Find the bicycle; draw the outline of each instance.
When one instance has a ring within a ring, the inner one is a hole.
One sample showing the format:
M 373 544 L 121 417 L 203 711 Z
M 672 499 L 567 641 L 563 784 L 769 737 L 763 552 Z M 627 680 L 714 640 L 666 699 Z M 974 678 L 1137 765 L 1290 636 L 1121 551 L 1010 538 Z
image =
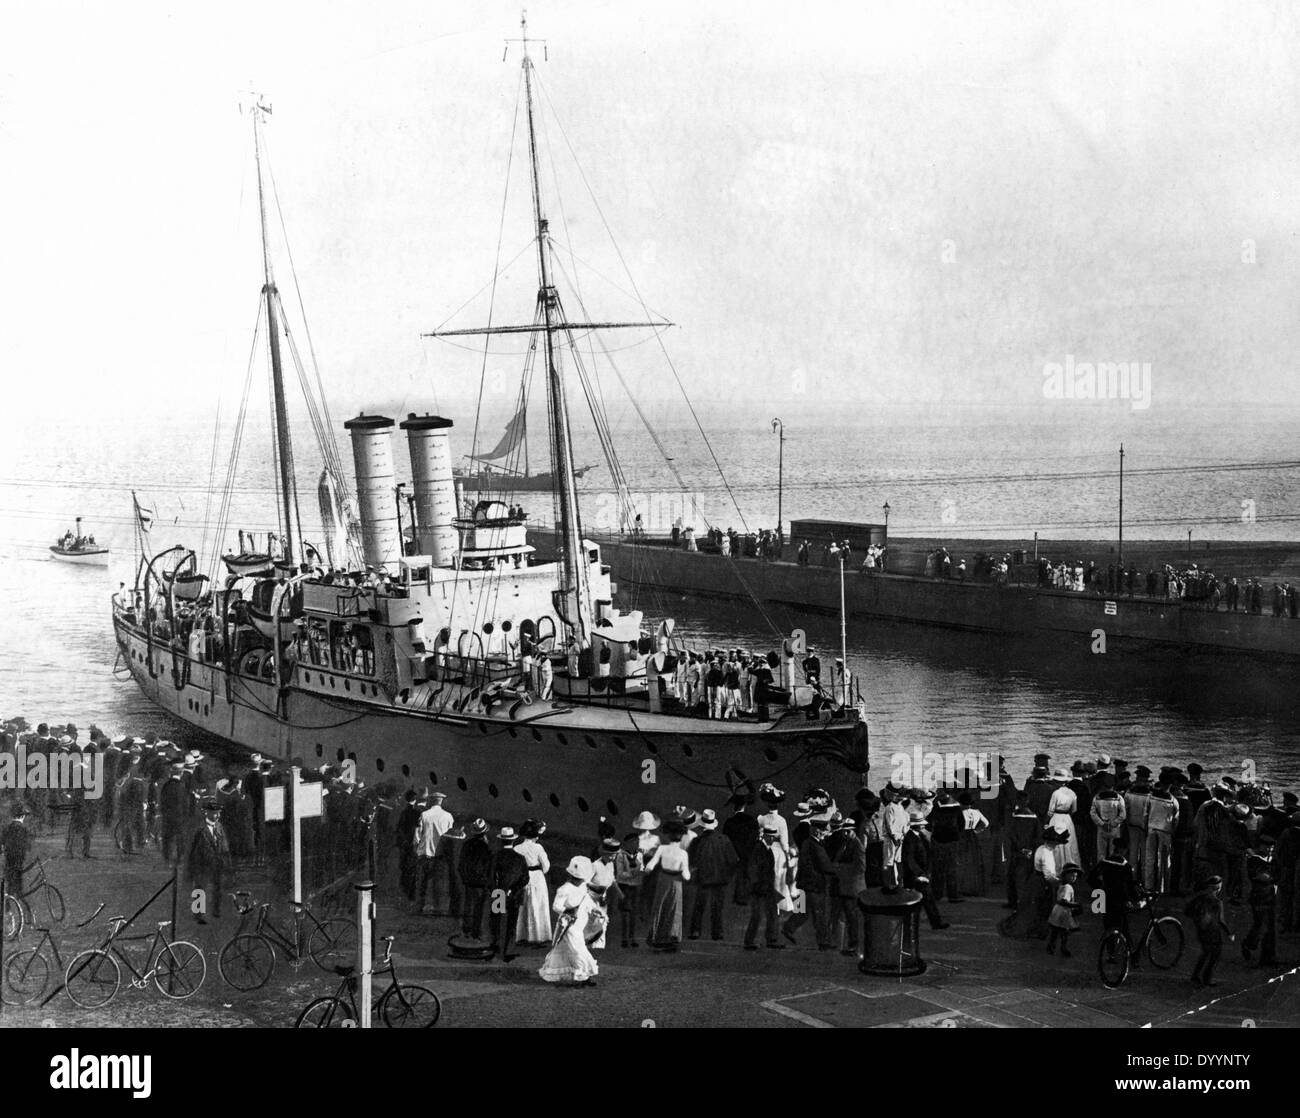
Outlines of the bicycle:
M 373 973 L 377 976 L 387 974 L 391 977 L 391 984 L 371 1005 L 370 1014 L 378 1014 L 386 1028 L 432 1028 L 441 1016 L 441 1004 L 437 994 L 422 985 L 399 983 L 392 957 L 393 936 L 385 936 L 386 948 L 382 963 Z M 336 994 L 317 998 L 307 1005 L 295 1021 L 295 1028 L 326 1028 L 355 1027 L 359 1020 L 355 997 L 359 981 L 355 973 L 355 965 L 333 967 L 342 980 Z
M 293 913 L 292 927 L 282 928 L 273 922 L 269 914 L 270 902 L 255 904 L 248 890 L 240 890 L 231 894 L 241 915 L 240 923 L 234 935 L 222 948 L 218 957 L 218 968 L 224 980 L 233 987 L 244 992 L 259 989 L 269 981 L 275 968 L 277 942 L 292 966 L 298 967 L 308 957 L 327 974 L 343 960 L 356 957 L 356 930 L 353 922 L 339 918 L 319 920 L 305 904 L 289 903 Z M 304 940 L 305 920 L 313 925 Z M 250 915 L 255 909 L 252 930 L 248 930 Z
M 16 998 L 13 1004 L 24 1005 L 41 1000 L 53 973 L 65 974 L 67 969 L 57 944 L 49 928 L 40 928 L 41 937 L 34 946 L 19 952 L 8 959 L 4 971 L 4 982 Z M 84 928 L 97 918 L 105 906 L 102 901 L 92 914 L 85 920 L 75 925 L 75 929 Z M 44 950 L 47 945 L 53 957 L 53 967 Z
M 1141 900 L 1132 910 L 1149 909 L 1149 920 L 1135 947 L 1130 945 L 1128 939 L 1119 928 L 1110 929 L 1103 937 L 1098 952 L 1098 970 L 1103 984 L 1109 988 L 1118 988 L 1126 981 L 1133 962 L 1145 951 L 1150 962 L 1159 969 L 1172 969 L 1180 960 L 1184 951 L 1185 934 L 1180 920 L 1173 915 L 1158 915 L 1152 898 Z
M 37 856 L 23 871 L 24 875 L 36 870 L 36 879 L 20 894 L 7 893 L 3 921 L 3 935 L 6 940 L 13 940 L 19 937 L 26 926 L 35 924 L 35 914 L 30 898 L 40 894 L 44 900 L 51 922 L 62 923 L 66 916 L 66 906 L 61 892 L 46 879 L 43 861 Z
M 172 925 L 171 920 L 159 921 L 153 935 L 121 936 L 122 931 L 130 924 L 124 916 L 115 916 L 109 920 L 110 931 L 103 943 L 75 956 L 69 965 L 64 983 L 69 997 L 80 1008 L 95 1009 L 107 1004 L 119 991 L 122 978 L 121 969 L 124 964 L 132 976 L 128 981 L 133 988 L 143 989 L 151 979 L 160 993 L 180 1001 L 196 993 L 206 978 L 207 966 L 202 950 L 191 942 L 182 940 L 168 941 L 163 931 Z M 129 955 L 120 947 L 119 942 L 149 941 L 149 946 L 142 970 L 137 970 Z

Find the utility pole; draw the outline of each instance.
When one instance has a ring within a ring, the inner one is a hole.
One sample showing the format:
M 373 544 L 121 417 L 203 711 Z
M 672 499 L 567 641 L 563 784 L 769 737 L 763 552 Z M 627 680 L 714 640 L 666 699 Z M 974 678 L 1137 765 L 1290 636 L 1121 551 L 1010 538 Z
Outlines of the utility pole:
M 1124 449 L 1122 443 L 1119 450 L 1119 494 L 1118 511 L 1119 515 L 1118 526 L 1118 567 L 1123 568 L 1123 481 Z
M 771 423 L 772 431 L 779 434 L 778 447 L 778 508 L 777 531 L 780 540 L 784 542 L 783 529 L 783 460 L 784 426 L 781 418 L 774 418 Z

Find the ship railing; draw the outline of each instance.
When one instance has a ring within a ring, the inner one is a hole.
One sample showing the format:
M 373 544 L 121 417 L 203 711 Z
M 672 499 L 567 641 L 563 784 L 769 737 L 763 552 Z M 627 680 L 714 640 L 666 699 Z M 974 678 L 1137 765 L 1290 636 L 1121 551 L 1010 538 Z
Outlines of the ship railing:
M 523 674 L 518 662 L 500 657 L 472 657 L 446 653 L 439 653 L 426 661 L 431 682 L 456 682 L 473 686 L 479 686 L 520 680 Z

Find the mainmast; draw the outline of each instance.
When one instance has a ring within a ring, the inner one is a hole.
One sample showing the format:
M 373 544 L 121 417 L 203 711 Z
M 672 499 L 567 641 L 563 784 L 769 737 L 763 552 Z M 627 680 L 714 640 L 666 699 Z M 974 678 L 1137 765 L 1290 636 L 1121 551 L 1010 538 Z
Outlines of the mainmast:
M 532 90 L 532 63 L 528 50 L 527 23 L 525 12 L 521 17 L 522 64 L 525 88 L 532 190 L 539 272 L 538 311 L 544 327 L 546 367 L 554 452 L 554 472 L 558 493 L 565 607 L 560 613 L 571 625 L 574 641 L 581 647 L 588 639 L 594 620 L 590 615 L 590 596 L 587 590 L 589 572 L 583 554 L 581 524 L 574 472 L 571 435 L 564 382 L 555 340 L 557 325 L 565 319 L 559 311 L 559 295 L 551 280 L 549 230 L 542 206 Z
M 561 580 L 556 603 L 557 611 L 570 628 L 573 642 L 580 647 L 588 642 L 595 625 L 590 590 L 589 567 L 582 547 L 582 533 L 573 455 L 573 443 L 557 337 L 572 339 L 574 330 L 588 330 L 670 326 L 668 322 L 568 322 L 551 275 L 549 228 L 542 204 L 532 85 L 533 71 L 528 49 L 528 40 L 526 12 L 521 20 L 523 55 L 522 63 L 525 88 L 533 206 L 539 275 L 539 288 L 534 322 L 528 324 L 431 331 L 423 336 L 440 337 L 529 333 L 543 335 L 553 454 L 553 471 L 558 500 L 558 530 L 562 564 Z
M 269 248 L 267 218 L 262 167 L 262 116 L 272 111 L 258 100 L 252 110 L 255 138 L 255 151 L 264 271 L 263 295 L 265 299 L 272 375 L 275 422 L 276 457 L 279 469 L 282 538 L 284 543 L 284 558 L 292 562 L 298 562 L 297 536 L 301 533 L 294 530 L 300 526 L 292 444 L 289 427 L 282 371 L 277 313 L 279 298 L 274 279 Z

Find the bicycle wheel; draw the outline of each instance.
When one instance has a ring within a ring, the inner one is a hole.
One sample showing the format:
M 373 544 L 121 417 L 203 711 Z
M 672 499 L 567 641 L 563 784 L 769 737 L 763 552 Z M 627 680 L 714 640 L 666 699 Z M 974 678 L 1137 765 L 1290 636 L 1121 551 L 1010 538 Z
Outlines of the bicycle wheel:
M 119 990 L 121 978 L 120 966 L 110 953 L 97 948 L 84 951 L 71 959 L 65 977 L 65 989 L 70 999 L 78 1006 L 88 1009 L 98 1008 L 110 1002 Z
M 8 940 L 14 940 L 18 938 L 22 931 L 25 921 L 25 916 L 22 905 L 15 897 L 6 895 L 4 904 L 3 921 L 3 939 Z
M 224 980 L 234 988 L 246 992 L 262 988 L 269 980 L 275 968 L 275 954 L 272 944 L 264 936 L 257 934 L 243 934 L 233 938 L 223 947 L 218 959 L 219 970 Z
M 51 920 L 56 923 L 62 923 L 66 916 L 66 906 L 61 892 L 54 886 L 46 882 L 44 886 L 44 896 Z
M 205 980 L 207 967 L 203 951 L 191 942 L 177 940 L 163 948 L 158 957 L 153 977 L 156 988 L 165 996 L 177 1000 L 189 998 L 197 992 Z
M 1153 965 L 1161 969 L 1169 969 L 1177 965 L 1183 954 L 1185 936 L 1181 923 L 1176 917 L 1166 916 L 1153 922 L 1147 941 L 1147 955 Z
M 1105 934 L 1099 947 L 1098 960 L 1098 969 L 1103 984 L 1109 988 L 1115 988 L 1123 984 L 1128 975 L 1130 964 L 1129 946 L 1127 940 L 1119 930 L 1112 930 Z
M 355 1016 L 351 1007 L 347 1002 L 336 996 L 316 998 L 300 1013 L 295 1023 L 295 1028 L 339 1028 L 356 1026 Z
M 439 998 L 432 990 L 417 984 L 392 985 L 382 997 L 379 1006 L 380 1017 L 388 1028 L 432 1028 L 441 1016 L 441 1004 Z
M 329 920 L 313 928 L 307 943 L 308 955 L 317 966 L 328 973 L 333 973 L 334 967 L 355 962 L 357 946 L 356 926 L 350 921 L 338 918 Z
M 12 995 L 11 1001 L 15 1004 L 23 1005 L 32 1003 L 40 999 L 47 987 L 52 969 L 50 963 L 38 949 L 32 948 L 14 955 L 9 959 L 4 972 L 5 983 Z

